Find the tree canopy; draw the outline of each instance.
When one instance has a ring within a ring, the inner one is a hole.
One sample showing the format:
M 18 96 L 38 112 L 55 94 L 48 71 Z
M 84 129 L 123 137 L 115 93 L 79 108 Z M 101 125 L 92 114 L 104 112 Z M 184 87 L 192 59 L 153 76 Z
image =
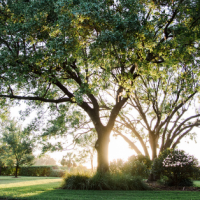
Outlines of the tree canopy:
M 117 1 L 103 0 L 81 0 L 77 1 L 67 0 L 46 0 L 34 1 L 16 0 L 10 1 L 2 0 L 0 4 L 0 83 L 1 87 L 0 96 L 5 103 L 7 99 L 25 100 L 37 106 L 47 103 L 50 109 L 67 110 L 71 104 L 84 110 L 91 120 L 98 136 L 95 146 L 98 154 L 98 170 L 103 172 L 108 170 L 108 153 L 109 137 L 119 113 L 128 100 L 137 83 L 137 78 L 142 75 L 156 73 L 158 68 L 173 68 L 175 72 L 181 61 L 191 66 L 194 73 L 199 75 L 197 62 L 194 58 L 199 56 L 199 40 L 200 36 L 199 23 L 200 0 L 192 0 L 157 1 L 149 0 L 121 0 Z M 115 96 L 115 100 L 109 99 L 109 95 Z

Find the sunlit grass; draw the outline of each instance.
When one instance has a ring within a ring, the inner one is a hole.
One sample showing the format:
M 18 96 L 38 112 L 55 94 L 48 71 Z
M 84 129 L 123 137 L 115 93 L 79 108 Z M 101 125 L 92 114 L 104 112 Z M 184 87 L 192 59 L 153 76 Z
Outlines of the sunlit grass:
M 194 186 L 199 187 L 200 187 L 200 181 L 194 181 L 193 184 L 194 182 Z
M 66 190 L 58 189 L 62 182 L 62 178 L 36 177 L 26 177 L 16 178 L 0 176 L 0 197 L 3 197 L 9 200 L 9 198 L 13 199 L 30 200 L 79 200 L 77 199 L 84 200 L 115 200 L 135 200 L 139 199 L 144 200 L 155 200 L 159 199 L 174 200 L 178 199 L 183 200 L 200 200 L 200 192 L 180 191 L 97 191 L 75 190 Z M 194 181 L 195 185 L 200 187 L 200 181 Z
M 16 178 L 5 176 L 0 176 L 0 196 L 16 198 L 17 197 L 29 197 L 37 195 L 39 195 L 44 192 L 52 191 L 53 190 L 61 185 L 62 180 L 61 178 L 49 177 L 22 177 Z
M 61 178 L 56 178 L 50 177 L 52 178 L 46 177 L 21 177 L 17 178 L 9 177 L 4 177 L 0 176 L 0 188 L 10 188 L 19 187 L 28 186 L 37 185 L 53 183 L 58 182 L 60 183 L 62 180 Z

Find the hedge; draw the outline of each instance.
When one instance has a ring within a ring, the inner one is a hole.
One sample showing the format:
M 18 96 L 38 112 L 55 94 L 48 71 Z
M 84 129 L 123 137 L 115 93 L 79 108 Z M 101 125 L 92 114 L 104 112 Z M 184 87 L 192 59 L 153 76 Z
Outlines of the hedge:
M 18 175 L 21 176 L 45 176 L 56 177 L 60 177 L 64 175 L 65 171 L 63 170 L 59 170 L 59 167 L 57 166 L 23 166 L 25 167 L 20 167 L 19 170 Z M 1 173 L 0 175 L 5 175 L 9 176 L 10 175 L 14 175 L 15 172 L 15 168 L 13 167 L 1 167 Z

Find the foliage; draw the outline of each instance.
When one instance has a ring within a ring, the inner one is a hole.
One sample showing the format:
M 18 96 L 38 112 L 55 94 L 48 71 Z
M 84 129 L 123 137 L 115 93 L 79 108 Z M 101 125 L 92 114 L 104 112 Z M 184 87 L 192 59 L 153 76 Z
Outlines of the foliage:
M 75 141 L 78 146 L 79 150 L 80 149 L 77 154 L 77 160 L 79 163 L 83 163 L 90 162 L 91 164 L 91 170 L 94 171 L 94 167 L 93 165 L 94 161 L 94 157 L 96 154 L 95 144 L 97 140 L 97 137 L 96 132 L 93 128 L 89 128 L 89 130 L 88 134 L 82 134 L 79 137 L 75 138 Z M 90 127 L 89 124 L 88 126 Z
M 5 128 L 2 139 L 3 141 L 3 147 L 6 151 L 6 154 L 5 154 L 8 165 L 15 165 L 16 168 L 15 177 L 17 177 L 18 168 L 23 165 L 32 165 L 33 163 L 34 157 L 32 153 L 34 146 L 34 139 L 31 138 L 30 133 L 31 135 L 31 130 L 25 129 L 21 130 L 21 128 L 17 126 L 16 122 L 12 121 L 10 121 L 10 125 Z
M 142 178 L 138 176 L 131 176 L 127 174 L 121 173 L 109 173 L 104 175 L 100 174 L 97 173 L 94 177 L 92 177 L 90 184 L 90 189 L 103 190 L 146 190 L 148 189 L 147 185 L 143 182 Z
M 63 177 L 65 174 L 65 170 L 58 169 L 54 169 L 52 167 L 49 175 L 49 177 Z
M 152 162 L 149 158 L 149 157 L 141 155 L 136 155 L 138 156 L 131 156 L 128 160 L 125 165 L 125 170 L 124 168 L 125 173 L 129 173 L 133 176 L 139 176 L 143 178 L 148 178 L 148 175 L 149 177 Z
M 118 173 L 109 173 L 103 174 L 97 173 L 93 176 L 91 176 L 87 174 L 68 174 L 64 179 L 64 183 L 62 187 L 62 188 L 67 189 L 88 190 L 144 190 L 148 189 L 147 185 L 142 181 L 141 177 L 136 177 L 138 176 L 133 177 L 128 174 Z
M 56 160 L 51 157 L 48 155 L 44 155 L 42 156 L 40 158 L 40 156 L 34 159 L 34 165 L 38 166 L 45 165 L 45 166 L 48 165 L 56 165 Z
M 152 171 L 151 169 L 152 175 L 154 175 L 154 179 L 160 179 L 160 177 L 163 171 L 163 161 L 172 151 L 173 153 L 173 149 L 167 149 L 165 150 L 159 154 L 158 158 L 154 159 L 152 166 Z
M 45 137 L 65 134 L 64 129 L 68 111 L 71 105 L 75 106 L 75 111 L 82 109 L 85 113 L 95 129 L 98 137 L 96 144 L 98 159 L 98 171 L 105 172 L 109 170 L 108 161 L 108 154 L 109 138 L 117 117 L 119 113 L 135 90 L 137 84 L 136 80 L 140 75 L 159 74 L 165 74 L 164 70 L 157 71 L 162 68 L 170 68 L 176 71 L 181 62 L 192 68 L 194 73 L 199 77 L 199 60 L 193 58 L 199 56 L 199 20 L 198 15 L 200 8 L 199 0 L 183 0 L 163 1 L 165 2 L 150 0 L 143 1 L 129 0 L 125 1 L 85 0 L 76 1 L 50 0 L 30 1 L 16 0 L 10 1 L 2 0 L 0 6 L 0 83 L 1 87 L 0 94 L 2 101 L 1 105 L 12 103 L 4 99 L 24 100 L 28 102 L 29 107 L 27 113 L 33 108 L 36 109 L 45 103 L 51 111 L 50 115 L 53 125 L 45 133 Z M 59 121 L 53 121 L 59 115 Z M 110 100 L 107 95 L 115 97 Z M 74 124 L 79 124 L 78 119 Z
M 22 176 L 50 176 L 51 170 L 52 170 L 52 166 L 31 166 L 29 167 L 21 167 L 20 170 L 19 175 Z
M 110 172 L 113 173 L 118 173 L 123 172 L 124 168 L 124 164 L 125 164 L 123 160 L 121 159 L 116 159 L 118 160 L 114 160 L 110 162 Z
M 0 176 L 2 172 L 1 170 L 3 170 L 1 168 L 6 166 L 6 159 L 5 155 L 6 151 L 5 153 L 5 149 L 1 144 L 0 149 Z
M 8 169 L 7 164 L 8 164 L 6 156 L 5 156 L 8 152 L 4 145 L 3 144 L 2 137 L 2 133 L 4 130 L 6 126 L 7 124 L 8 126 L 8 121 L 7 121 L 9 117 L 9 113 L 6 108 L 4 111 L 4 109 L 2 110 L 1 108 L 0 113 L 0 176 L 2 172 L 3 174 L 2 167 L 4 168 L 7 167 Z
M 166 182 L 167 185 L 172 186 L 189 186 L 193 185 L 192 180 L 191 182 L 190 178 L 193 177 L 193 173 L 196 171 L 198 162 L 197 161 L 194 157 L 187 154 L 182 150 L 175 150 L 169 149 L 166 151 L 160 156 L 156 159 L 154 164 L 153 167 L 153 172 L 158 175 L 165 176 L 169 179 Z
M 152 164 L 152 162 L 148 156 L 145 156 L 141 154 L 139 155 L 134 155 L 128 158 L 128 162 L 133 162 L 137 161 L 141 163 L 142 163 L 147 166 L 148 169 L 150 169 Z
M 64 155 L 61 161 L 61 165 L 63 166 L 67 166 L 68 168 L 72 168 L 77 166 L 76 161 L 75 162 L 76 155 L 72 153 L 67 153 L 65 157 Z
M 85 175 L 78 174 L 76 175 L 70 175 L 66 177 L 64 181 L 65 181 L 65 182 L 62 187 L 64 189 L 71 189 L 84 190 L 88 189 L 88 187 L 89 177 Z
M 132 176 L 139 176 L 143 178 L 148 178 L 148 175 L 149 177 L 152 162 L 147 156 L 139 155 L 135 156 L 134 154 L 133 156 L 129 157 L 128 161 L 124 162 L 122 161 L 124 160 L 119 159 L 110 163 L 110 172 L 113 173 L 120 172 L 125 174 L 129 174 Z
M 200 167 L 199 166 L 197 167 L 193 170 L 193 174 L 192 179 L 195 180 L 200 180 Z
M 0 175 L 6 176 L 10 176 L 15 174 L 16 168 L 11 166 L 1 166 L 1 174 Z M 20 168 L 18 168 L 18 173 L 19 175 Z
M 64 176 L 66 170 L 61 169 L 57 166 L 26 166 L 18 168 L 18 175 L 23 176 L 36 176 L 53 177 L 60 177 Z M 7 176 L 10 175 L 14 175 L 16 169 L 13 167 L 2 167 L 1 171 L 2 169 L 1 175 Z

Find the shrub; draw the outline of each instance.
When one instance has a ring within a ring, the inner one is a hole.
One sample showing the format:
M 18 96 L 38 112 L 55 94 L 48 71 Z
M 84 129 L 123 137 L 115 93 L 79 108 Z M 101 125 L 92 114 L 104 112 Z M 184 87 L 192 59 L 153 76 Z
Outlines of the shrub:
M 13 175 L 14 175 L 16 169 L 14 168 L 16 167 L 11 167 L 5 166 L 7 167 L 1 167 L 1 174 L 0 175 L 8 176 Z M 18 172 L 19 174 L 19 170 L 20 170 L 18 167 Z
M 110 162 L 110 172 L 112 173 L 123 172 L 125 163 L 124 162 L 122 159 L 118 159 L 116 160 L 112 160 L 114 161 Z
M 199 166 L 194 169 L 192 179 L 196 180 L 200 180 L 200 167 Z
M 174 149 L 167 149 L 163 151 L 159 154 L 158 158 L 155 158 L 152 165 L 151 173 L 154 177 L 155 180 L 156 178 L 156 180 L 161 178 L 164 168 L 163 170 L 163 161 L 168 155 L 169 154 L 174 151 L 172 150 Z
M 88 189 L 88 183 L 89 179 L 91 176 L 89 173 L 81 171 L 81 172 L 75 170 L 72 172 L 66 172 L 64 179 L 64 181 L 62 187 L 64 189 L 69 189 L 73 190 L 71 189 L 83 190 Z
M 196 169 L 197 164 L 198 164 L 196 159 L 192 156 L 185 153 L 184 151 L 180 150 L 176 150 L 170 149 L 172 150 L 168 150 L 161 155 L 155 162 L 153 166 L 153 172 L 158 174 L 162 176 L 166 176 L 168 179 L 166 182 L 167 185 L 172 186 L 192 186 L 193 184 L 191 180 L 190 179 L 193 175 Z
M 19 175 L 24 176 L 49 176 L 52 168 L 52 166 L 32 166 L 28 167 L 21 167 L 20 170 Z
M 148 189 L 147 185 L 143 182 L 141 177 L 137 176 L 130 176 L 129 174 L 119 173 L 109 173 L 103 174 L 97 173 L 96 175 L 89 179 L 89 189 L 92 190 L 144 190 Z
M 67 189 L 72 189 L 85 190 L 83 189 L 92 190 L 144 190 L 148 189 L 147 185 L 142 181 L 141 177 L 134 177 L 127 174 L 119 173 L 107 173 L 103 174 L 97 173 L 94 176 L 90 177 L 89 175 L 83 174 L 79 174 L 73 175 L 75 174 L 69 174 L 65 177 L 64 182 L 62 188 Z
M 128 160 L 124 165 L 124 169 L 122 170 L 126 173 L 130 173 L 133 176 L 141 176 L 143 178 L 148 178 L 148 175 L 149 177 L 152 162 L 149 158 L 149 157 L 141 155 L 136 155 L 138 156 L 131 156 Z
M 65 174 L 65 170 L 55 169 L 52 168 L 50 171 L 49 177 L 63 177 Z
M 136 155 L 129 157 L 128 161 L 126 162 L 120 159 L 113 161 L 110 164 L 110 172 L 113 173 L 122 173 L 129 174 L 133 176 L 139 176 L 143 178 L 148 178 L 148 176 L 149 176 L 152 163 L 152 161 L 146 156 L 140 155 L 134 156 Z
M 64 176 L 65 172 L 65 170 L 60 170 L 58 166 L 23 166 L 18 169 L 18 174 L 21 176 L 45 176 L 56 177 L 60 177 Z M 14 175 L 15 171 L 15 168 L 13 167 L 2 167 L 1 170 L 1 175 Z
M 68 176 L 65 180 L 65 182 L 62 187 L 62 188 L 67 189 L 83 190 L 84 190 L 88 189 L 88 185 L 89 177 L 84 175 L 76 174 L 78 175 L 72 175 Z

